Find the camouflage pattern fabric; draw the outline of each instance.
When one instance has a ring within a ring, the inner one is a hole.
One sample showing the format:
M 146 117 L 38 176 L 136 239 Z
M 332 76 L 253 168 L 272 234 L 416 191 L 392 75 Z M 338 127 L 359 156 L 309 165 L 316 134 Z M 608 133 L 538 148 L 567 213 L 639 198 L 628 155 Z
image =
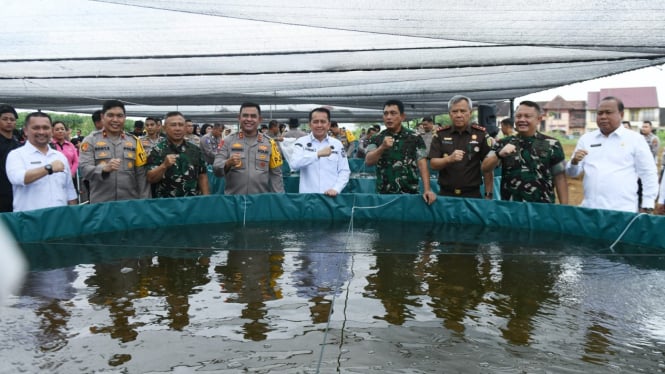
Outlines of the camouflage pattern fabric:
M 510 136 L 497 141 L 492 150 L 498 155 L 500 150 L 508 143 L 515 145 L 517 152 L 501 159 L 502 172 L 501 187 L 501 195 L 502 199 L 514 201 L 555 203 L 555 195 L 553 181 L 553 177 L 565 171 L 565 155 L 561 143 L 556 139 L 537 132 L 533 137 Z
M 203 154 L 199 147 L 189 142 L 184 142 L 178 146 L 170 142 L 165 138 L 154 146 L 148 159 L 148 171 L 160 166 L 167 154 L 178 154 L 177 162 L 167 170 L 163 179 L 159 182 L 154 184 L 153 197 L 157 197 L 161 198 L 172 197 L 195 196 L 200 194 L 200 190 L 198 184 L 199 175 L 207 172 L 206 166 Z
M 426 150 L 426 146 L 422 138 L 410 129 L 402 128 L 398 134 L 394 134 L 388 130 L 384 130 L 370 139 L 370 145 L 367 150 L 368 152 L 379 147 L 386 136 L 392 136 L 394 140 L 393 147 L 383 153 L 376 166 L 376 189 L 378 193 L 385 194 L 399 194 L 404 193 L 415 194 L 419 193 L 419 170 L 417 164 L 418 159 L 427 157 Z

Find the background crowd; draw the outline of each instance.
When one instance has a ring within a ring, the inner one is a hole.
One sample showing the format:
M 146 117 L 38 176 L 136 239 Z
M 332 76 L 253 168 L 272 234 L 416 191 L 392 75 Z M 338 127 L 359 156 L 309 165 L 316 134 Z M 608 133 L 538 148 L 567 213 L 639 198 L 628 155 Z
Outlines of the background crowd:
M 537 131 L 543 114 L 537 103 L 525 100 L 516 107 L 514 118 L 501 120 L 499 134 L 489 134 L 485 128 L 472 121 L 473 101 L 467 97 L 456 94 L 448 103 L 449 125 L 442 126 L 425 116 L 415 130 L 404 126 L 407 116 L 402 101 L 389 99 L 383 106 L 383 127 L 377 124 L 363 129 L 357 135 L 335 122 L 329 110 L 323 107 L 311 110 L 305 132 L 298 119 L 292 118 L 284 123 L 272 120 L 264 124 L 260 104 L 242 103 L 237 124 L 211 123 L 198 126 L 180 112 L 169 112 L 162 118 L 149 117 L 134 123 L 133 132 L 126 131 L 127 115 L 122 101 L 110 100 L 91 116 L 96 129 L 84 137 L 79 129 L 74 136 L 65 121 L 52 121 L 49 115 L 39 112 L 28 114 L 21 132 L 16 130 L 17 112 L 12 106 L 0 105 L 0 212 L 19 211 L 87 202 L 94 203 L 118 200 L 206 195 L 211 193 L 209 178 L 224 178 L 224 194 L 247 194 L 284 191 L 282 168 L 285 159 L 291 169 L 300 173 L 300 193 L 321 193 L 333 197 L 342 192 L 350 179 L 349 158 L 364 159 L 366 166 L 376 166 L 376 192 L 384 194 L 421 194 L 425 203 L 432 204 L 437 198 L 430 185 L 430 173 L 437 173 L 438 194 L 443 196 L 493 199 L 495 191 L 508 201 L 569 204 L 567 177 L 584 176 L 584 207 L 650 213 L 663 213 L 663 197 L 657 172 L 659 141 L 648 121 L 644 123 L 639 133 L 623 126 L 623 102 L 617 97 L 607 97 L 601 100 L 597 115 L 598 129 L 582 136 L 568 161 L 559 140 Z M 494 186 L 494 172 L 502 174 L 500 186 Z

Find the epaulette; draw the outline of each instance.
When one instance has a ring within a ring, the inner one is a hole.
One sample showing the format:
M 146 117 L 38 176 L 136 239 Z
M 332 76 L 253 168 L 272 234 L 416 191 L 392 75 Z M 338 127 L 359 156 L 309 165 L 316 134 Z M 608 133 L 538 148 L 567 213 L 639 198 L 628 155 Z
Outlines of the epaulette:
M 472 124 L 471 127 L 478 130 L 485 132 L 486 132 L 486 128 L 476 124 Z

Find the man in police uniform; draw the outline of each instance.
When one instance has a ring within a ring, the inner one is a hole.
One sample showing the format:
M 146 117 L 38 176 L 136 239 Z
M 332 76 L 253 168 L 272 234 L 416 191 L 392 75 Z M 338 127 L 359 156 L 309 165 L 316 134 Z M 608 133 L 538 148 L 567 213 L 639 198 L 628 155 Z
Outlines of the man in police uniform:
M 481 198 L 480 187 L 483 181 L 481 174 L 481 163 L 490 150 L 492 141 L 483 127 L 470 124 L 472 109 L 472 101 L 468 97 L 457 95 L 450 99 L 448 104 L 449 112 L 453 125 L 444 127 L 433 136 L 429 155 L 430 161 L 430 167 L 434 170 L 439 170 L 438 182 L 440 186 L 440 194 L 445 196 Z M 484 172 L 485 184 L 485 197 L 491 200 L 493 196 L 493 171 Z
M 406 117 L 404 110 L 404 104 L 398 100 L 389 100 L 384 104 L 383 113 L 383 119 L 386 129 L 373 137 L 369 143 L 365 160 L 367 166 L 376 165 L 376 184 L 377 192 L 383 194 L 417 194 L 419 190 L 418 170 L 422 180 L 424 192 L 422 196 L 426 204 L 432 204 L 436 199 L 436 194 L 431 190 L 425 143 L 422 138 L 413 131 L 401 126 Z
M 494 170 L 500 159 L 502 164 L 501 195 L 502 200 L 550 203 L 555 203 L 555 188 L 561 204 L 568 204 L 568 188 L 565 173 L 565 154 L 559 141 L 554 138 L 542 134 L 537 131 L 542 119 L 541 109 L 537 103 L 530 101 L 524 101 L 519 104 L 515 116 L 515 123 L 518 132 L 517 136 L 504 137 L 496 143 L 482 164 L 482 170 Z
M 148 198 L 150 194 L 149 186 L 147 182 L 145 166 L 147 161 L 147 156 L 138 138 L 131 134 L 124 131 L 124 125 L 126 117 L 124 104 L 117 100 L 110 100 L 103 103 L 102 116 L 103 129 L 94 131 L 83 140 L 80 151 L 79 169 L 83 178 L 89 182 L 90 187 L 90 203 L 122 200 Z
M 209 188 L 206 164 L 202 150 L 191 142 L 185 141 L 185 119 L 182 113 L 175 111 L 166 114 L 164 124 L 166 138 L 156 144 L 149 155 L 147 178 L 148 182 L 154 185 L 153 197 L 165 198 L 204 195 L 209 195 Z M 221 134 L 221 127 L 219 133 Z
M 213 168 L 214 173 L 219 177 L 225 177 L 225 194 L 249 194 L 275 192 L 284 193 L 284 188 L 281 167 L 283 162 L 277 143 L 269 137 L 259 133 L 258 127 L 262 119 L 260 106 L 255 103 L 246 102 L 241 105 L 239 116 L 240 131 L 225 138 L 224 143 L 219 152 L 215 157 Z

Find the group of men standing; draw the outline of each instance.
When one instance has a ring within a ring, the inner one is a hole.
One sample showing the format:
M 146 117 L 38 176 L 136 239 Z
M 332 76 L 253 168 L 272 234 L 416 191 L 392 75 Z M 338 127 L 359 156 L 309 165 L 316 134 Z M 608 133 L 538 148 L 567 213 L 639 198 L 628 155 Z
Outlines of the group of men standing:
M 578 143 L 572 158 L 567 163 L 560 141 L 536 131 L 542 119 L 540 107 L 532 101 L 521 102 L 514 113 L 516 133 L 494 141 L 481 126 L 470 123 L 473 105 L 470 98 L 458 95 L 449 100 L 448 109 L 452 123 L 425 137 L 403 126 L 406 116 L 403 103 L 398 100 L 388 100 L 383 107 L 384 130 L 379 131 L 362 143 L 366 166 L 376 166 L 376 192 L 384 194 L 421 194 L 425 203 L 432 204 L 437 198 L 430 185 L 430 169 L 438 172 L 439 194 L 445 196 L 492 199 L 494 191 L 493 174 L 497 166 L 501 166 L 502 176 L 500 191 L 502 200 L 549 203 L 568 204 L 567 175 L 574 176 L 585 173 L 583 207 L 651 212 L 659 191 L 655 162 L 643 137 L 620 126 L 623 115 L 623 103 L 612 96 L 601 100 L 597 114 L 598 130 L 585 134 Z M 140 138 L 124 131 L 126 116 L 124 104 L 116 99 L 104 103 L 100 115 L 100 128 L 83 139 L 80 145 L 80 173 L 87 186 L 91 203 L 117 200 L 205 195 L 210 193 L 207 165 L 211 165 L 216 176 L 225 178 L 225 194 L 248 194 L 284 191 L 281 154 L 276 140 L 258 130 L 262 119 L 260 105 L 253 103 L 242 103 L 238 117 L 240 131 L 221 140 L 222 124 L 195 144 L 188 140 L 187 121 L 181 112 L 167 112 L 164 122 L 164 137 L 159 136 L 159 128 L 151 117 L 146 120 L 147 134 Z M 67 164 L 58 153 L 49 148 L 51 119 L 45 114 L 36 111 L 27 117 L 25 127 L 28 143 L 19 149 L 5 133 L 10 121 L 16 121 L 16 111 L 0 110 L 0 149 L 6 157 L 6 171 L 0 177 L 7 178 L 13 187 L 13 210 L 25 210 L 76 203 L 76 194 Z M 333 197 L 342 192 L 349 180 L 350 170 L 345 146 L 331 131 L 333 124 L 330 111 L 322 107 L 309 112 L 310 133 L 296 138 L 290 168 L 300 171 L 299 192 L 304 193 L 320 193 Z M 642 180 L 644 198 L 638 208 L 636 180 Z M 1 195 L 6 206 L 6 184 L 2 185 Z

